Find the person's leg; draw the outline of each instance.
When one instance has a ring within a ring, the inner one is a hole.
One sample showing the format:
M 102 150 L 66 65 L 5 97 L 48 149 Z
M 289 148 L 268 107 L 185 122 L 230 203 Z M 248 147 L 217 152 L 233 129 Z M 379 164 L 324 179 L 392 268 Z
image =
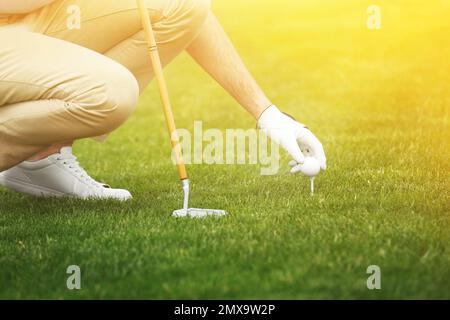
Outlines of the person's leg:
M 130 70 L 138 80 L 141 93 L 153 77 L 153 73 L 137 6 L 136 0 L 60 0 L 48 7 L 27 17 L 23 23 L 27 25 L 34 31 L 77 44 L 103 54 L 118 62 Z M 157 40 L 162 62 L 165 66 L 187 47 L 196 37 L 210 10 L 210 0 L 147 0 L 146 3 L 154 25 L 154 30 Z M 66 12 L 72 8 L 78 8 L 80 15 L 80 29 L 74 29 L 68 28 L 68 20 L 75 18 Z M 50 24 L 43 22 L 51 20 Z
M 245 66 L 230 40 L 210 10 L 210 0 L 148 0 L 147 3 L 152 16 L 155 31 L 163 63 L 167 65 L 179 52 L 187 48 L 188 53 L 226 90 L 245 108 L 257 119 L 265 109 L 272 104 Z M 47 34 L 86 46 L 94 50 L 105 53 L 131 70 L 138 80 L 141 90 L 147 85 L 152 76 L 151 66 L 147 55 L 141 30 L 129 38 L 129 34 L 140 28 L 139 16 L 136 10 L 135 0 L 99 0 L 94 7 L 89 0 L 72 0 L 64 2 L 66 7 L 61 8 L 57 17 L 52 24 L 46 29 Z M 82 15 L 81 29 L 77 33 L 67 29 L 66 24 L 67 17 L 65 8 L 73 4 L 79 5 Z M 94 42 L 93 35 L 103 33 L 101 41 Z M 101 33 L 108 27 L 115 32 Z M 118 39 L 126 39 L 117 45 Z
M 147 53 L 138 12 L 134 0 L 102 1 L 65 1 L 61 0 L 30 15 L 16 25 L 37 33 L 45 33 L 53 37 L 58 37 L 102 53 L 112 58 L 133 72 L 135 77 L 139 79 L 139 86 L 141 90 L 147 85 L 153 75 Z M 185 48 L 196 36 L 209 10 L 209 0 L 151 0 L 147 3 L 154 22 L 163 61 L 165 65 Z M 42 145 L 36 146 L 31 140 L 25 139 L 20 142 L 27 155 L 33 150 L 38 153 L 29 160 L 39 160 L 50 154 L 50 160 L 61 158 L 53 153 L 66 144 L 59 142 L 46 150 L 40 151 Z M 31 104 L 38 109 L 39 104 L 44 109 L 53 103 L 57 104 L 54 109 L 59 109 L 60 101 L 44 102 L 34 101 L 28 105 L 20 100 L 20 103 L 3 107 L 3 118 L 9 118 L 8 111 L 22 113 L 29 109 Z M 67 28 L 67 9 L 74 5 L 78 5 L 83 18 L 80 30 L 72 30 Z M 23 158 L 23 153 L 18 157 L 16 144 L 13 158 L 9 153 L 0 154 L 0 171 Z M 89 128 L 98 128 L 89 132 L 85 130 L 84 135 L 72 136 L 68 139 L 61 137 L 59 141 L 68 140 L 67 145 L 71 143 L 74 139 L 97 136 L 102 133 L 101 126 L 96 126 L 91 123 L 83 123 Z M 7 172 L 14 177 L 21 174 L 26 170 L 31 170 L 37 166 L 33 163 L 28 162 L 24 165 L 15 167 Z M 67 186 L 59 176 L 51 180 L 52 184 Z M 96 64 L 93 60 L 91 65 L 84 63 L 88 70 L 96 71 Z M 63 66 L 58 65 L 57 70 L 50 70 L 50 74 L 63 70 Z M 98 79 L 104 76 L 107 83 L 111 76 L 100 73 Z M 73 156 L 69 155 L 69 166 L 75 161 Z M 127 86 L 118 85 L 115 87 L 127 90 Z M 63 148 L 63 153 L 67 156 L 67 148 Z M 36 42 L 35 46 L 46 47 Z M 26 61 L 38 61 L 29 58 Z M 0 174 L 0 180 L 6 176 Z M 53 51 L 47 47 L 46 52 Z M 0 131 L 0 141 L 3 136 Z M 118 94 L 123 91 L 119 89 Z
M 147 5 L 151 14 L 155 32 L 163 64 L 167 64 L 186 47 L 190 55 L 226 90 L 245 108 L 257 119 L 271 102 L 249 72 L 227 35 L 210 10 L 210 0 L 147 0 Z M 60 8 L 51 25 L 45 30 L 46 34 L 79 44 L 105 54 L 122 64 L 132 71 L 139 83 L 141 90 L 147 85 L 152 76 L 152 72 L 140 23 L 135 0 L 99 0 L 95 1 L 85 0 L 65 0 Z M 67 18 L 66 9 L 72 5 L 76 5 L 80 8 L 81 16 L 81 30 L 67 30 Z M 102 34 L 100 40 L 94 36 Z
M 130 70 L 138 81 L 141 93 L 153 78 L 153 73 L 135 0 L 95 0 L 59 0 L 27 16 L 20 24 L 31 31 L 44 34 L 80 45 L 103 54 L 118 62 Z M 191 43 L 198 33 L 210 9 L 210 0 L 147 0 L 146 3 L 153 22 L 163 66 L 171 61 Z M 38 160 L 52 153 L 60 145 L 54 145 L 34 156 L 31 160 Z M 78 12 L 80 16 L 80 29 L 70 28 L 70 23 L 76 22 Z
M 0 130 L 0 172 L 16 165 L 55 143 L 96 136 L 110 132 L 122 124 L 133 110 L 137 101 L 138 91 L 136 80 L 128 70 L 114 61 L 87 49 L 56 39 L 33 33 L 1 27 L 0 32 L 0 57 Z

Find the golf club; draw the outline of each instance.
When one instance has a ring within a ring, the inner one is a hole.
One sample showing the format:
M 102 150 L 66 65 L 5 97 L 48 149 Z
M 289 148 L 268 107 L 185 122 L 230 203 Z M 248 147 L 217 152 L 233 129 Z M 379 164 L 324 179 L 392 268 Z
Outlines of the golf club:
M 209 216 L 221 216 L 228 215 L 226 211 L 222 210 L 189 208 L 189 202 L 190 184 L 187 173 L 177 132 L 166 82 L 164 76 L 161 62 L 155 37 L 151 23 L 151 19 L 149 13 L 146 8 L 143 0 L 137 0 L 140 15 L 153 68 L 161 97 L 167 127 L 170 135 L 171 143 L 183 189 L 184 195 L 183 209 L 173 211 L 173 217 L 192 217 L 199 218 Z

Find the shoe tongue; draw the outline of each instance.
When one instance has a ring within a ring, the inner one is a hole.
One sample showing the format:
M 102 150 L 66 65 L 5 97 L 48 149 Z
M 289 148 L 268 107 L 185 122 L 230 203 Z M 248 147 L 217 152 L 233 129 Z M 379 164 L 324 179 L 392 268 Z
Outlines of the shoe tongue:
M 69 157 L 69 158 L 73 156 L 72 151 L 72 147 L 68 146 L 69 147 L 65 147 L 61 148 L 59 153 L 65 158 Z

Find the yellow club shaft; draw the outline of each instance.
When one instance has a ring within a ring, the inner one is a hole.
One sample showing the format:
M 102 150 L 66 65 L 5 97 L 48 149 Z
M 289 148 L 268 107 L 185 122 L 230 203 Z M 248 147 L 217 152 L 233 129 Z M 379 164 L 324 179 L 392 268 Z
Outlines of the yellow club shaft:
M 158 85 L 164 112 L 167 127 L 169 132 L 172 148 L 176 161 L 179 175 L 181 180 L 185 180 L 188 179 L 187 173 L 183 157 L 174 119 L 172 108 L 166 83 L 156 41 L 151 22 L 151 18 L 143 0 L 137 0 L 137 2 L 145 35 L 149 53 L 155 76 Z

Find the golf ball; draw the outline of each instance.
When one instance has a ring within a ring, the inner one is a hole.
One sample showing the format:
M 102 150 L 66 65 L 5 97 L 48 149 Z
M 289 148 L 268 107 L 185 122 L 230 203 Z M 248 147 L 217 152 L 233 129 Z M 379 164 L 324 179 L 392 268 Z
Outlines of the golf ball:
M 313 177 L 317 176 L 320 172 L 321 168 L 319 162 L 313 157 L 306 157 L 304 163 L 300 168 L 300 170 L 305 176 L 309 177 Z

